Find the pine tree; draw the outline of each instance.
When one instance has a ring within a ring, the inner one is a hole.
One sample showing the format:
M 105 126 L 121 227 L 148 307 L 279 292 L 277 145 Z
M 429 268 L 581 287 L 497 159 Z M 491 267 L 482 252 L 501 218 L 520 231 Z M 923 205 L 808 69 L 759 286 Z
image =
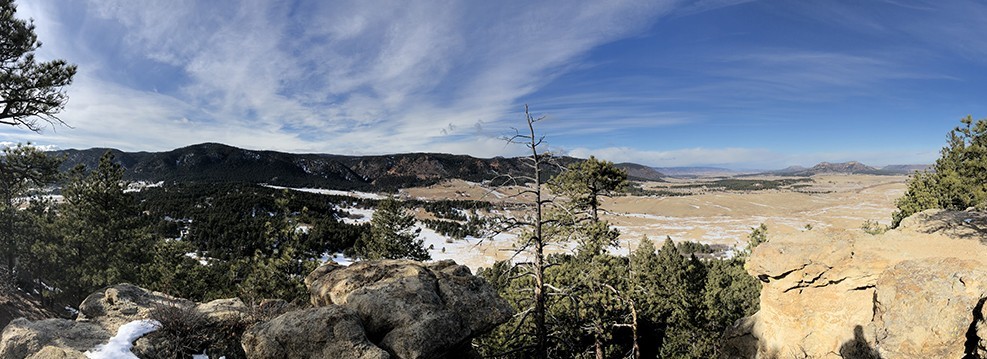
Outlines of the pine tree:
M 391 196 L 378 203 L 371 221 L 371 232 L 361 237 L 354 246 L 355 253 L 362 258 L 370 260 L 387 259 L 410 259 L 422 261 L 432 259 L 424 246 L 424 241 L 418 237 L 420 230 L 414 230 L 415 219 L 412 215 L 405 213 L 399 202 Z
M 609 161 L 601 161 L 592 156 L 588 159 L 571 165 L 567 169 L 556 176 L 548 183 L 550 189 L 555 193 L 566 196 L 569 200 L 573 207 L 585 210 L 594 221 L 598 220 L 598 215 L 601 197 L 610 197 L 627 187 L 627 173 Z
M 254 300 L 269 298 L 285 299 L 289 301 L 306 297 L 307 293 L 303 278 L 317 267 L 316 253 L 307 250 L 301 241 L 302 237 L 290 215 L 288 195 L 287 189 L 279 198 L 275 199 L 275 212 L 264 225 L 264 244 L 253 252 L 253 256 L 242 259 L 234 266 L 244 275 L 238 286 L 242 297 Z
M 897 227 L 904 218 L 927 209 L 937 208 L 951 210 L 964 210 L 971 207 L 983 209 L 987 206 L 987 119 L 974 121 L 971 115 L 961 119 L 962 126 L 956 127 L 949 133 L 947 146 L 941 150 L 941 155 L 933 167 L 932 171 L 916 173 L 909 181 L 906 194 L 896 201 L 897 211 L 893 214 L 892 227 Z
M 626 267 L 605 251 L 616 245 L 619 232 L 599 217 L 600 197 L 612 195 L 626 186 L 627 173 L 609 162 L 590 157 L 589 159 L 572 165 L 548 182 L 549 189 L 567 200 L 556 203 L 557 207 L 550 215 L 555 220 L 549 230 L 577 241 L 576 258 L 563 264 L 569 268 L 563 272 L 570 274 L 573 283 L 561 287 L 569 289 L 567 295 L 575 299 L 578 316 L 585 322 L 583 331 L 593 338 L 591 350 L 597 358 L 604 358 L 614 327 L 626 325 L 624 315 L 632 310 L 628 305 L 634 302 L 622 292 L 623 283 L 626 279 Z M 560 323 L 565 327 L 569 323 Z
M 12 0 L 0 0 L 0 106 L 0 124 L 23 126 L 32 131 L 40 131 L 41 127 L 38 123 L 38 118 L 52 124 L 64 124 L 56 115 L 61 111 L 68 98 L 61 88 L 70 84 L 76 71 L 76 66 L 67 64 L 64 60 L 54 60 L 47 62 L 38 62 L 33 53 L 42 45 L 34 31 L 35 27 L 32 21 L 27 21 L 15 18 L 16 6 Z
M 65 266 L 63 273 L 54 281 L 57 287 L 64 290 L 70 300 L 80 300 L 91 291 L 104 286 L 126 282 L 136 283 L 141 277 L 141 272 L 150 260 L 148 248 L 153 248 L 153 242 L 142 224 L 140 212 L 132 196 L 124 192 L 125 184 L 122 180 L 124 169 L 115 162 L 112 153 L 108 152 L 100 158 L 98 167 L 88 174 L 83 166 L 75 167 L 70 174 L 71 181 L 63 190 L 65 202 L 60 207 L 57 223 L 62 237 L 61 242 L 54 245 Z
M 32 246 L 33 238 L 29 233 L 34 231 L 36 226 L 31 216 L 17 209 L 19 205 L 25 205 L 24 200 L 32 189 L 39 189 L 52 183 L 58 178 L 58 167 L 61 161 L 28 144 L 3 148 L 0 158 L 0 250 L 4 255 L 1 269 L 10 279 L 30 273 L 18 273 L 18 258 L 24 256 Z M 32 196 L 36 200 L 40 197 Z

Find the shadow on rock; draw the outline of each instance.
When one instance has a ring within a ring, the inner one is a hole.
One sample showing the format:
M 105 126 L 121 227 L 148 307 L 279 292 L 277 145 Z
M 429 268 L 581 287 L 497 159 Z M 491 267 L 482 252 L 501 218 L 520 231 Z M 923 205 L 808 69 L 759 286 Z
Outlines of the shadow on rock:
M 863 327 L 857 324 L 854 328 L 854 338 L 844 343 L 840 346 L 839 353 L 843 358 L 850 359 L 880 359 L 880 355 L 876 349 L 872 348 L 863 335 Z

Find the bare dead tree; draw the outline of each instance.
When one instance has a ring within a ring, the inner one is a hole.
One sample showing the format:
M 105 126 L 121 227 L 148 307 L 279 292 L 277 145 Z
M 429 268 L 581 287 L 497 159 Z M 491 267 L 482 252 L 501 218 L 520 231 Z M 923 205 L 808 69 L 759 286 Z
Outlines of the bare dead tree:
M 527 189 L 520 193 L 534 195 L 534 217 L 530 225 L 530 233 L 527 238 L 523 240 L 522 249 L 532 247 L 533 251 L 531 274 L 534 280 L 533 295 L 534 306 L 532 312 L 534 322 L 536 355 L 547 358 L 548 356 L 546 316 L 545 274 L 546 264 L 544 251 L 546 242 L 544 237 L 543 228 L 545 224 L 543 219 L 544 208 L 549 201 L 542 198 L 542 186 L 544 182 L 542 178 L 543 154 L 539 151 L 545 137 L 536 135 L 534 125 L 545 117 L 534 118 L 530 113 L 526 104 L 524 110 L 527 132 L 516 131 L 515 135 L 507 139 L 507 143 L 517 143 L 522 144 L 530 150 L 529 164 L 531 171 L 531 182 L 533 182 L 533 189 Z
M 535 124 L 546 117 L 532 117 L 526 104 L 524 110 L 526 128 L 522 130 L 514 128 L 514 135 L 502 137 L 507 144 L 516 144 L 525 146 L 531 154 L 521 158 L 524 170 L 500 174 L 491 181 L 502 186 L 512 186 L 522 188 L 506 198 L 523 199 L 526 214 L 519 216 L 506 215 L 498 219 L 496 227 L 491 229 L 485 237 L 489 239 L 503 233 L 519 233 L 519 237 L 513 248 L 507 250 L 514 252 L 507 263 L 513 263 L 522 254 L 530 255 L 527 262 L 514 265 L 509 280 L 524 278 L 531 278 L 531 287 L 520 290 L 530 294 L 530 304 L 519 304 L 516 326 L 508 336 L 514 340 L 521 338 L 533 338 L 533 346 L 518 343 L 505 353 L 495 354 L 494 357 L 512 355 L 524 352 L 527 357 L 549 358 L 549 342 L 550 335 L 547 323 L 547 295 L 563 295 L 566 290 L 553 287 L 546 282 L 545 271 L 552 266 L 546 259 L 545 251 L 548 240 L 557 234 L 551 230 L 558 220 L 547 215 L 547 208 L 553 205 L 555 199 L 543 192 L 543 187 L 547 181 L 544 177 L 550 166 L 561 167 L 550 152 L 543 150 L 544 136 L 539 136 L 535 130 Z

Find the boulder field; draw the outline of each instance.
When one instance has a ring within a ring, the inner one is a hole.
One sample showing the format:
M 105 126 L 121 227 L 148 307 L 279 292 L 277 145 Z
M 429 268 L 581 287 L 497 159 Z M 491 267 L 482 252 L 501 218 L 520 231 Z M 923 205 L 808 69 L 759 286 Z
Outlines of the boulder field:
M 724 334 L 722 356 L 728 358 L 981 358 L 987 356 L 987 327 L 984 304 L 987 299 L 987 225 L 987 215 L 975 211 L 949 212 L 932 210 L 920 213 L 904 220 L 899 228 L 879 234 L 869 234 L 859 230 L 811 230 L 783 238 L 772 238 L 754 250 L 746 265 L 747 271 L 763 282 L 759 312 L 740 320 Z
M 361 358 L 365 359 L 408 358 L 467 358 L 475 356 L 471 339 L 509 320 L 515 314 L 510 305 L 483 279 L 472 275 L 467 267 L 448 261 L 429 263 L 400 260 L 360 262 L 347 267 L 328 262 L 305 278 L 311 294 L 311 304 L 294 309 L 282 302 L 269 301 L 256 306 L 247 305 L 235 298 L 198 303 L 126 284 L 107 287 L 89 296 L 79 307 L 80 314 L 76 320 L 58 319 L 30 320 L 23 318 L 13 320 L 0 334 L 0 358 L 85 358 L 84 353 L 108 342 L 125 324 L 140 320 L 156 320 L 160 328 L 135 340 L 131 352 L 140 357 L 175 357 L 176 350 L 188 350 L 190 346 L 214 356 L 257 358 Z

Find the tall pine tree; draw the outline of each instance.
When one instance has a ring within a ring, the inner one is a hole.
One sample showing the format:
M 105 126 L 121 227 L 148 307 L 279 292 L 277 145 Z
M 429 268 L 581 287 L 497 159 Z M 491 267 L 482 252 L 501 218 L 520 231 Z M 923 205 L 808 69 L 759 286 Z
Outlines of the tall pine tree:
M 413 216 L 406 213 L 399 202 L 391 196 L 378 203 L 371 221 L 371 228 L 370 233 L 363 236 L 356 242 L 354 249 L 358 256 L 364 259 L 372 260 L 387 259 L 402 259 L 427 260 L 431 258 L 424 246 L 423 240 L 418 237 L 419 231 L 413 229 L 415 221 Z
M 19 273 L 22 260 L 32 245 L 35 236 L 31 234 L 36 227 L 29 212 L 18 211 L 18 207 L 29 205 L 28 198 L 38 200 L 38 190 L 54 182 L 58 177 L 59 160 L 28 144 L 4 148 L 0 154 L 0 252 L 4 253 L 0 267 L 0 272 L 8 279 L 30 276 L 30 273 Z
M 71 170 L 69 183 L 63 190 L 64 199 L 57 222 L 61 233 L 61 242 L 52 247 L 63 260 L 64 270 L 54 281 L 55 286 L 63 290 L 69 300 L 77 301 L 83 299 L 89 292 L 104 286 L 126 282 L 138 282 L 145 265 L 151 260 L 148 249 L 153 248 L 153 241 L 142 225 L 141 214 L 131 194 L 124 193 L 123 168 L 115 162 L 111 151 L 102 156 L 96 169 L 87 173 L 85 167 L 79 166 Z

